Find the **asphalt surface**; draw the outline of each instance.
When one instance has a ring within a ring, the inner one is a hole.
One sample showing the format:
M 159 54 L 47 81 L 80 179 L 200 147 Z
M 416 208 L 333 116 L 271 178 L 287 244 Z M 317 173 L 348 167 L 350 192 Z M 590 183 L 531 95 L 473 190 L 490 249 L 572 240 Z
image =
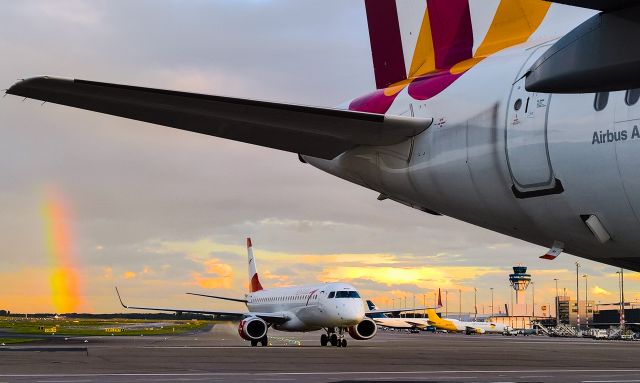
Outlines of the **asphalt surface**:
M 52 337 L 48 342 L 31 345 L 0 346 L 0 382 L 78 383 L 83 382 L 166 382 L 182 381 L 207 382 L 283 381 L 332 382 L 358 381 L 395 382 L 572 382 L 593 383 L 640 382 L 640 342 L 604 341 L 539 337 L 506 337 L 498 335 L 412 334 L 380 331 L 372 341 L 356 341 L 348 338 L 348 348 L 324 347 L 319 346 L 320 332 L 301 335 L 270 331 L 271 343 L 270 347 L 251 347 L 237 336 L 234 326 L 218 325 L 210 332 L 170 337 L 108 337 L 74 338 Z

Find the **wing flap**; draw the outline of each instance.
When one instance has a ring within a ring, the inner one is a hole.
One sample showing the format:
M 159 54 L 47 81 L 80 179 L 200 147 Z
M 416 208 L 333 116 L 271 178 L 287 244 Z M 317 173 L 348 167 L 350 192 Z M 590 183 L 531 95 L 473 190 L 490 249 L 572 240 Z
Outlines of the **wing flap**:
M 331 159 L 347 150 L 360 145 L 391 145 L 399 143 L 426 130 L 433 120 L 396 116 L 259 101 L 115 84 L 81 80 L 63 79 L 48 77 L 36 77 L 18 82 L 7 90 L 8 94 L 45 101 L 194 132 L 326 159 Z

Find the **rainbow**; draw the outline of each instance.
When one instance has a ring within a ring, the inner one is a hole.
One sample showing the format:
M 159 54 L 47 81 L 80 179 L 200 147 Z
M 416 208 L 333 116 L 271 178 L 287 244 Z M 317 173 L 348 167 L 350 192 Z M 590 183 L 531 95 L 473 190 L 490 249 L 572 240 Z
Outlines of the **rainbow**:
M 46 252 L 52 267 L 51 280 L 51 291 L 53 304 L 58 313 L 64 313 L 77 312 L 81 304 L 79 275 L 73 261 L 72 236 L 69 221 L 69 215 L 65 205 L 56 193 L 49 192 L 44 199 L 41 210 L 44 226 Z

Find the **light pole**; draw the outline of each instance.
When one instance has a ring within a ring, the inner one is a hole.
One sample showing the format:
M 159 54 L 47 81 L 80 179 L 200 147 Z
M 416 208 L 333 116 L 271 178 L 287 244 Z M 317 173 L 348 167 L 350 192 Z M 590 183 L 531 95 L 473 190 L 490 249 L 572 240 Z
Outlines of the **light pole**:
M 424 309 L 423 318 L 426 318 L 426 294 L 423 294 L 423 303 Z
M 459 320 L 462 320 L 461 314 L 462 312 L 461 305 L 462 307 L 462 293 L 460 288 L 459 291 Z
M 623 333 L 624 333 L 625 326 L 624 305 L 624 285 L 623 274 L 623 270 L 621 267 L 620 271 L 616 272 L 619 276 L 619 289 L 620 311 L 620 328 Z
M 494 287 L 490 288 L 491 292 L 491 315 L 493 321 L 494 314 Z
M 583 277 L 585 278 L 585 322 L 587 330 L 588 330 L 589 326 L 589 310 L 588 291 L 588 275 L 584 273 Z
M 576 306 L 577 312 L 576 310 L 577 318 L 577 324 L 578 332 L 580 329 L 580 321 L 579 300 L 579 271 L 580 265 L 577 261 L 575 264 L 576 268 Z
M 529 283 L 531 284 L 532 290 L 532 317 L 535 317 L 535 285 L 533 281 Z
M 448 290 L 445 290 L 445 317 L 448 317 Z
M 477 321 L 477 288 L 474 287 L 474 321 Z
M 556 319 L 556 325 L 558 325 L 560 320 L 559 317 L 559 305 L 558 286 L 558 278 L 554 278 L 556 291 L 555 307 Z

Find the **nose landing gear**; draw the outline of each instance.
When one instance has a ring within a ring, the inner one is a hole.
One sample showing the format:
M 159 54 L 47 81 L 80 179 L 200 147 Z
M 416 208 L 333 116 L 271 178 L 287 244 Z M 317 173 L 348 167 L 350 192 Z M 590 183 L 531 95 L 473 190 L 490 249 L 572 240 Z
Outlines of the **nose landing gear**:
M 326 328 L 326 334 L 322 334 L 320 340 L 321 346 L 326 346 L 329 344 L 336 347 L 347 347 L 347 341 L 344 337 L 345 333 L 345 329 L 341 328 Z
M 251 346 L 254 347 L 258 346 L 259 344 L 264 347 L 268 346 L 268 338 L 266 335 L 262 338 L 257 340 L 251 340 Z

